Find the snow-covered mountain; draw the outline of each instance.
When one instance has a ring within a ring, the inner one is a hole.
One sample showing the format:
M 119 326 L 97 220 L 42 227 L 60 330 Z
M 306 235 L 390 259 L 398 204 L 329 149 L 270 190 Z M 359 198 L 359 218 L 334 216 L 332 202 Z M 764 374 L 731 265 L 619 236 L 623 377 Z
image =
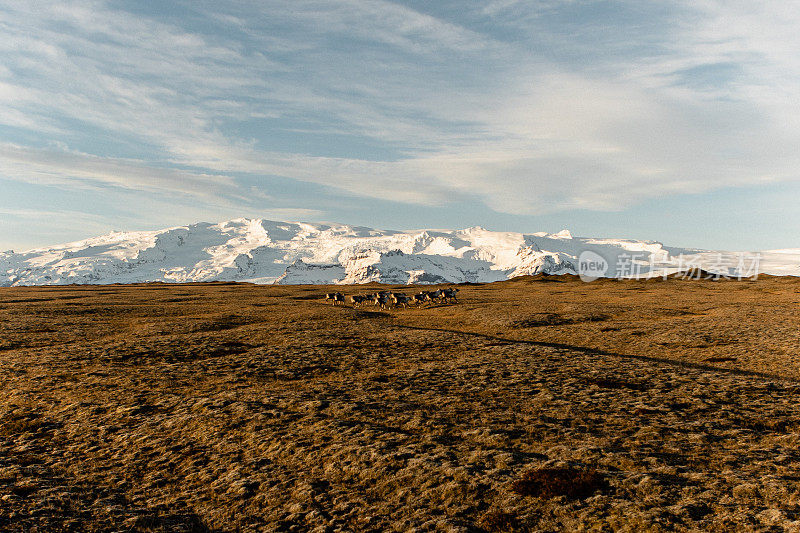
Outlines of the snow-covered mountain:
M 616 239 L 575 238 L 566 230 L 555 234 L 495 232 L 478 227 L 459 230 L 390 231 L 344 225 L 279 222 L 257 219 L 237 219 L 217 224 L 201 223 L 151 232 L 116 232 L 86 240 L 20 252 L 0 252 L 0 286 L 88 283 L 99 284 L 155 281 L 181 282 L 221 280 L 287 284 L 352 284 L 376 281 L 395 284 L 432 283 L 491 282 L 529 274 L 584 273 L 587 259 L 601 258 L 607 268 L 603 276 L 659 275 L 693 267 L 735 275 L 754 267 L 761 273 L 800 275 L 800 250 L 779 250 L 763 253 L 758 264 L 755 256 L 666 247 L 657 242 Z

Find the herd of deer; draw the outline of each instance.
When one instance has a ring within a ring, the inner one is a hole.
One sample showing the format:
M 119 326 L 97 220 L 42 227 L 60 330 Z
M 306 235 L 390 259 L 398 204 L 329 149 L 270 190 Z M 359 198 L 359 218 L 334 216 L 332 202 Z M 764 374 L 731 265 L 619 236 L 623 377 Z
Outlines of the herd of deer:
M 412 304 L 421 306 L 428 302 L 458 302 L 457 296 L 458 288 L 447 288 L 434 291 L 423 291 L 413 295 L 409 295 L 388 291 L 382 291 L 377 293 L 360 295 L 352 295 L 348 297 L 353 307 L 371 303 L 383 309 L 390 307 L 407 307 Z M 334 306 L 338 304 L 345 305 L 346 301 L 345 296 L 339 292 L 325 294 L 325 301 L 331 301 Z

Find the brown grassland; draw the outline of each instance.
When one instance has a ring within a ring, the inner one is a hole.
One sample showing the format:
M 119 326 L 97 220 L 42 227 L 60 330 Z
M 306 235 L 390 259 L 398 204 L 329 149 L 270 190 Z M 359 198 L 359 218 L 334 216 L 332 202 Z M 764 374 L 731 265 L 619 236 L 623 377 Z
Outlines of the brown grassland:
M 375 287 L 263 286 L 227 283 L 3 288 L 0 296 L 0 531 L 666 531 L 677 530 L 800 531 L 800 279 L 763 277 L 756 281 L 598 281 L 588 284 L 571 277 L 547 276 L 460 287 L 459 302 L 385 311 L 326 305 L 321 296 L 333 288 L 352 295 Z

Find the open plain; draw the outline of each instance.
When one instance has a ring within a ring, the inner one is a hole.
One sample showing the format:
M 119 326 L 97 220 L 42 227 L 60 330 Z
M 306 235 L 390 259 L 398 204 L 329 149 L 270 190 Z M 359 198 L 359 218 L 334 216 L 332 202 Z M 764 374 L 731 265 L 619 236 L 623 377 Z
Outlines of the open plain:
M 227 283 L 0 288 L 0 529 L 11 531 L 688 531 L 800 531 L 800 279 L 764 277 L 756 281 L 602 280 L 587 284 L 569 276 L 542 276 L 492 284 L 460 286 L 459 302 L 389 310 L 326 305 L 323 294 L 334 289 L 349 295 L 378 290 L 377 286 L 261 286 Z M 420 289 L 397 287 L 408 295 Z

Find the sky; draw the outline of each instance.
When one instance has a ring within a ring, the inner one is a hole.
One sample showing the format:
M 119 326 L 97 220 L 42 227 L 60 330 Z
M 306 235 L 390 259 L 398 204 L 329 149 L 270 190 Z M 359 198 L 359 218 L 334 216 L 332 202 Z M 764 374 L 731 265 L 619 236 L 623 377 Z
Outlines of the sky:
M 485 227 L 492 230 L 528 232 L 570 230 L 576 235 L 660 240 L 670 245 L 737 251 L 799 247 L 800 211 L 800 13 L 790 2 L 711 1 L 453 0 L 391 2 L 386 0 L 128 0 L 0 0 L 0 249 L 21 250 L 123 230 L 147 230 L 243 217 L 316 222 L 337 222 L 388 229 Z

